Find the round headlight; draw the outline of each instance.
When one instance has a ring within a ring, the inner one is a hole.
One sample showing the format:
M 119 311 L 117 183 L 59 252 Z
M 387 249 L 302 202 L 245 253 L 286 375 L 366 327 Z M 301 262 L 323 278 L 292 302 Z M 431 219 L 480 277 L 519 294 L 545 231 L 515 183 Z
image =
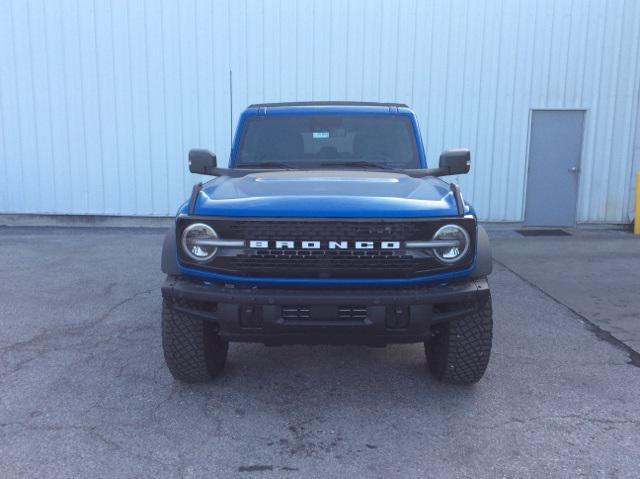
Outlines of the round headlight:
M 207 225 L 202 223 L 194 223 L 185 228 L 183 232 L 181 241 L 183 250 L 192 260 L 200 262 L 206 262 L 212 259 L 215 255 L 218 248 L 210 243 L 219 238 L 214 229 Z
M 447 241 L 451 243 L 450 245 L 433 248 L 434 255 L 442 262 L 448 264 L 454 263 L 463 258 L 466 254 L 469 248 L 470 240 L 469 235 L 465 229 L 455 224 L 449 224 L 438 229 L 433 238 L 435 240 Z

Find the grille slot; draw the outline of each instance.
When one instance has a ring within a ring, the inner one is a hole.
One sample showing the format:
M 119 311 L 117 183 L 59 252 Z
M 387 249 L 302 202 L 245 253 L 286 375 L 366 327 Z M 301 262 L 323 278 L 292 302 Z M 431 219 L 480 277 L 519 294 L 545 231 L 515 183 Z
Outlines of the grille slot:
M 365 321 L 367 318 L 367 306 L 339 306 L 338 311 L 338 317 L 340 320 L 361 321 Z
M 281 306 L 281 318 L 286 321 L 334 321 L 338 322 L 343 321 L 366 321 L 368 314 L 367 306 L 363 305 L 344 305 L 336 307 L 329 307 L 302 305 L 294 305 L 290 306 Z
M 283 306 L 281 309 L 281 315 L 282 319 L 287 320 L 311 320 L 311 315 L 310 306 Z

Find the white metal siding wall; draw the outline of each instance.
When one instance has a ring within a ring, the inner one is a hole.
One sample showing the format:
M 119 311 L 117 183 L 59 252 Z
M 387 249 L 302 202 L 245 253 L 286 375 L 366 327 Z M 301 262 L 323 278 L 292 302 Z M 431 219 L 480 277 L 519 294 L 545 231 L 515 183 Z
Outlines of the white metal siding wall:
M 186 154 L 191 147 L 208 147 L 226 162 L 230 134 L 228 70 L 233 69 L 234 123 L 241 109 L 251 102 L 333 99 L 396 101 L 411 104 L 419 116 L 431 165 L 445 147 L 468 146 L 473 150 L 472 175 L 459 178 L 465 193 L 486 220 L 522 220 L 529 118 L 531 108 L 574 108 L 587 110 L 578 218 L 590 222 L 627 222 L 631 214 L 631 171 L 640 82 L 640 2 L 634 0 L 458 1 L 281 1 L 3 0 L 0 6 L 0 212 L 151 215 L 172 214 L 195 180 L 187 171 Z

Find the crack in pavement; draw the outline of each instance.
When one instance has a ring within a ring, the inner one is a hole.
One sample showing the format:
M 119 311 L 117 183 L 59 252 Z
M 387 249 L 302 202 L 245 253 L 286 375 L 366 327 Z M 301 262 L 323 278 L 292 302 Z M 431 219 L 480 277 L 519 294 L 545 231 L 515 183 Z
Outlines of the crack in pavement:
M 575 414 L 570 414 L 555 416 L 537 416 L 526 418 L 510 418 L 507 420 L 494 424 L 488 426 L 477 424 L 473 426 L 479 429 L 490 430 L 499 429 L 514 424 L 524 425 L 528 423 L 539 423 L 545 421 L 574 421 L 576 420 L 588 423 L 594 425 L 623 425 L 627 424 L 635 426 L 640 426 L 640 419 L 622 418 L 608 418 L 592 417 L 573 413 Z
M 75 325 L 52 329 L 46 329 L 29 339 L 4 346 L 0 348 L 0 357 L 4 358 L 7 354 L 24 351 L 32 351 L 36 353 L 34 356 L 20 360 L 9 370 L 0 375 L 0 380 L 19 371 L 33 361 L 49 353 L 66 349 L 78 345 L 68 345 L 63 348 L 48 348 L 44 349 L 37 347 L 39 343 L 56 339 L 62 337 L 67 338 L 71 336 L 78 336 L 84 334 L 89 330 L 99 325 L 108 319 L 112 313 L 124 305 L 134 300 L 140 296 L 152 293 L 156 289 L 149 289 L 137 292 L 125 298 L 114 305 L 105 312 L 97 317 Z
M 563 360 L 547 357 L 544 359 L 549 363 L 571 367 L 577 364 L 581 366 L 600 366 L 604 365 L 616 367 L 619 366 L 627 366 L 629 362 L 599 361 L 585 361 Z M 537 363 L 540 358 L 535 356 L 520 355 L 516 354 L 511 354 L 499 351 L 492 351 L 491 356 L 501 356 L 507 359 L 515 360 L 532 364 Z
M 580 319 L 587 330 L 594 334 L 598 339 L 602 340 L 627 353 L 629 357 L 627 364 L 640 368 L 640 353 L 619 339 L 609 332 L 601 328 L 585 316 L 571 307 L 513 269 L 497 259 L 493 258 L 493 262 L 499 265 L 556 303 L 564 307 Z
M 36 432 L 50 431 L 54 432 L 72 430 L 87 434 L 107 446 L 123 453 L 132 458 L 145 460 L 164 467 L 175 467 L 178 471 L 185 466 L 180 462 L 168 462 L 162 461 L 150 454 L 142 454 L 133 452 L 119 443 L 107 437 L 100 431 L 101 425 L 86 426 L 54 424 L 46 424 L 38 425 L 25 422 L 11 422 L 7 423 L 0 423 L 0 428 L 13 427 L 18 427 L 24 430 Z
M 46 329 L 30 339 L 10 344 L 1 348 L 0 351 L 3 353 L 19 349 L 24 349 L 49 338 L 64 335 L 77 335 L 89 329 L 98 325 L 109 317 L 118 308 L 144 294 L 149 294 L 156 289 L 149 289 L 135 293 L 119 302 L 110 308 L 104 313 L 96 318 L 83 322 L 79 324 L 51 330 Z

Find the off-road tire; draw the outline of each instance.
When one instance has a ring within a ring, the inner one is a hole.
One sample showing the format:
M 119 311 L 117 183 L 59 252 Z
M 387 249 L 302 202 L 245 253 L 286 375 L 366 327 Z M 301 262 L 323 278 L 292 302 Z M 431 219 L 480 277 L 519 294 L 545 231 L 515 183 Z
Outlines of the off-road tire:
M 209 381 L 218 375 L 225 366 L 228 349 L 228 343 L 222 340 L 215 330 L 215 325 L 206 320 L 190 314 L 175 310 L 171 301 L 163 300 L 162 315 L 162 342 L 165 360 L 168 368 L 175 379 L 187 383 L 200 383 Z M 197 309 L 196 305 L 184 304 L 183 306 Z
M 428 367 L 432 375 L 440 381 L 452 384 L 473 384 L 480 380 L 485 372 L 489 361 L 492 343 L 492 333 L 493 325 L 491 300 L 490 296 L 478 306 L 478 310 L 462 318 L 435 326 L 432 331 L 433 336 L 425 345 Z

